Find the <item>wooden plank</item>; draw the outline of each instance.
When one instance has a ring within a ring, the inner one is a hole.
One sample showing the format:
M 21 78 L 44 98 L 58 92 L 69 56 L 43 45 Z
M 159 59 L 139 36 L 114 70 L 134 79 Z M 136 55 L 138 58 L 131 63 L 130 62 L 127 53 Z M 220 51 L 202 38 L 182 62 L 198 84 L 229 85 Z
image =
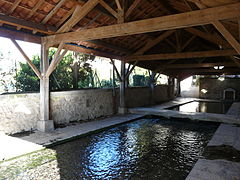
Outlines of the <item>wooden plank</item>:
M 167 31 L 162 34 L 155 39 L 153 40 L 149 40 L 144 47 L 140 48 L 137 52 L 134 53 L 134 55 L 140 55 L 144 53 L 148 50 L 155 46 L 156 45 L 169 36 L 176 31 L 174 30 L 171 30 Z
M 37 4 L 36 4 L 30 12 L 26 17 L 27 20 L 31 18 L 32 16 L 38 9 L 45 1 L 46 0 L 38 0 Z
M 8 15 L 12 14 L 14 10 L 15 10 L 22 0 L 15 0 L 15 2 L 13 3 L 11 8 L 10 9 L 7 13 Z
M 125 15 L 125 18 L 128 18 L 135 8 L 136 9 L 140 4 L 141 0 L 134 0 L 134 1 L 127 11 Z
M 36 31 L 47 34 L 51 34 L 55 33 L 56 29 L 55 27 L 47 25 L 33 23 L 33 22 L 28 21 L 20 19 L 19 19 L 12 17 L 1 14 L 0 15 L 0 23 L 3 23 L 15 26 L 22 28 L 31 30 Z
M 60 0 L 58 3 L 48 14 L 42 21 L 41 23 L 44 24 L 54 15 L 65 2 L 65 0 Z
M 38 77 L 40 79 L 42 79 L 42 75 L 41 74 L 37 68 L 32 62 L 30 59 L 25 53 L 17 42 L 13 39 L 11 39 L 11 40 L 16 47 L 23 56 L 29 65 Z
M 83 6 L 77 5 L 77 6 L 71 17 L 57 32 L 58 33 L 60 33 L 68 31 L 82 19 L 100 2 L 97 0 L 88 0 Z
M 105 2 L 104 0 L 99 0 L 99 3 L 109 12 L 115 17 L 118 18 L 118 15 L 116 11 L 114 10 L 106 3 Z
M 34 35 L 22 32 L 15 31 L 6 29 L 6 28 L 1 27 L 0 30 L 0 35 L 1 37 L 12 38 L 12 39 L 24 41 L 34 43 L 41 44 L 41 37 L 39 36 Z
M 125 61 L 127 62 L 132 61 L 141 61 L 158 60 L 162 60 L 179 59 L 197 58 L 208 57 L 217 57 L 224 56 L 237 55 L 238 53 L 234 50 L 210 50 L 212 51 L 207 51 L 191 52 L 173 53 L 156 54 L 148 55 L 134 55 L 127 58 L 126 59 Z
M 44 37 L 45 41 L 51 45 L 58 44 L 61 42 L 71 42 L 91 40 L 98 39 L 114 37 L 138 34 L 149 32 L 161 31 L 165 30 L 182 28 L 208 24 L 215 20 L 221 20 L 233 18 L 237 18 L 240 13 L 240 3 L 235 3 L 233 4 L 211 8 L 189 12 L 183 13 L 154 18 L 132 22 L 120 24 L 101 27 L 91 29 L 87 29 L 76 32 L 72 32 L 64 33 L 52 36 Z
M 76 7 L 75 5 L 71 10 L 66 13 L 66 14 L 62 19 L 57 22 L 56 26 L 59 27 L 72 15 Z
M 221 22 L 217 21 L 213 21 L 213 24 L 215 27 L 225 38 L 238 53 L 240 56 L 240 44 L 232 35 L 224 26 Z

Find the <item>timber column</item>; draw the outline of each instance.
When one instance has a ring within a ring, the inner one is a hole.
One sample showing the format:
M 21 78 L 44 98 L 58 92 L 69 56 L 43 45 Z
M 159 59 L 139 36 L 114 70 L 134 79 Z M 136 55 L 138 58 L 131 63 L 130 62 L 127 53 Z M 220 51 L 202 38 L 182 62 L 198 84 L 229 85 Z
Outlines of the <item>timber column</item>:
M 40 65 L 42 77 L 42 79 L 40 79 L 40 119 L 37 124 L 37 128 L 39 131 L 46 132 L 53 131 L 54 129 L 54 125 L 53 120 L 49 120 L 49 109 L 50 105 L 49 90 L 49 77 L 46 76 L 46 73 L 49 66 L 48 53 L 48 49 L 44 43 L 42 43 L 41 46 L 41 58 Z
M 120 99 L 119 110 L 118 109 L 119 114 L 123 114 L 127 113 L 127 112 L 125 97 L 126 94 L 125 89 L 126 91 L 125 87 L 126 89 L 125 85 L 126 81 L 125 80 L 125 62 L 123 61 L 121 61 L 121 77 L 119 95 Z
M 150 105 L 151 105 L 155 104 L 154 93 L 155 86 L 156 80 L 155 81 L 156 72 L 154 72 L 152 71 L 150 75 Z

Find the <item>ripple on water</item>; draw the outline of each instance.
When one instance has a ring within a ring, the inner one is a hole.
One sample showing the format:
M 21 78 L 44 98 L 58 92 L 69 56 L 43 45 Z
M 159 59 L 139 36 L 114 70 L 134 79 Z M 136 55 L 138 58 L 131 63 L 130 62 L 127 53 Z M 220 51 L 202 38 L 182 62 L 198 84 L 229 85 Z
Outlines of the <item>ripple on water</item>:
M 197 160 L 202 154 L 204 148 L 218 126 L 198 123 L 170 121 L 162 118 L 160 119 L 142 119 L 126 124 L 98 133 L 91 135 L 54 147 L 57 153 L 58 159 L 58 164 L 62 178 L 80 179 L 141 179 L 145 178 L 152 179 L 185 179 L 191 168 Z

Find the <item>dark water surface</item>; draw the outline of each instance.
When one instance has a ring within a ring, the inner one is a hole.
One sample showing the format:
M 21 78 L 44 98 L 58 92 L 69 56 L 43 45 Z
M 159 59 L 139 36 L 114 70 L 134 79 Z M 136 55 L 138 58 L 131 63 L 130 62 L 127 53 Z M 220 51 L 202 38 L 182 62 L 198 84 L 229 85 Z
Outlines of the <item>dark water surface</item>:
M 185 179 L 194 164 L 201 155 L 206 145 L 212 136 L 216 129 L 217 125 L 188 122 L 181 122 L 168 120 L 162 118 L 158 119 L 143 119 L 139 120 L 113 128 L 60 145 L 53 147 L 57 154 L 59 168 L 62 179 L 172 179 Z
M 168 109 L 185 112 L 201 112 L 212 113 L 223 114 L 227 113 L 228 110 L 232 104 L 232 102 L 210 102 L 196 101 L 192 101 L 194 102 L 187 103 L 176 107 L 168 108 Z

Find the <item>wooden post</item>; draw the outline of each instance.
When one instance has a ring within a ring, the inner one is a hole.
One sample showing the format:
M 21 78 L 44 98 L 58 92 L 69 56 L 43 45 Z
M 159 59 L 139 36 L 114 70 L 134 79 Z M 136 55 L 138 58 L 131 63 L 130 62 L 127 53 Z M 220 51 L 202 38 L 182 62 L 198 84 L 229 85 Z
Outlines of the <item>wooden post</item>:
M 180 83 L 181 81 L 179 77 L 177 79 L 177 97 L 181 97 L 181 88 Z
M 125 62 L 123 61 L 121 61 L 121 76 L 120 83 L 119 96 L 120 98 L 119 111 L 120 114 L 125 114 L 127 112 L 125 98 Z
M 44 43 L 42 43 L 41 46 L 41 68 L 42 78 L 40 81 L 40 120 L 38 121 L 37 128 L 39 131 L 46 132 L 54 130 L 54 127 L 53 120 L 49 120 L 49 106 L 50 102 L 49 91 L 49 77 L 45 75 L 47 71 L 49 66 L 48 55 L 48 49 Z
M 153 105 L 155 103 L 154 98 L 154 94 L 155 84 L 155 80 L 156 72 L 153 72 L 153 70 L 150 74 L 150 105 Z

